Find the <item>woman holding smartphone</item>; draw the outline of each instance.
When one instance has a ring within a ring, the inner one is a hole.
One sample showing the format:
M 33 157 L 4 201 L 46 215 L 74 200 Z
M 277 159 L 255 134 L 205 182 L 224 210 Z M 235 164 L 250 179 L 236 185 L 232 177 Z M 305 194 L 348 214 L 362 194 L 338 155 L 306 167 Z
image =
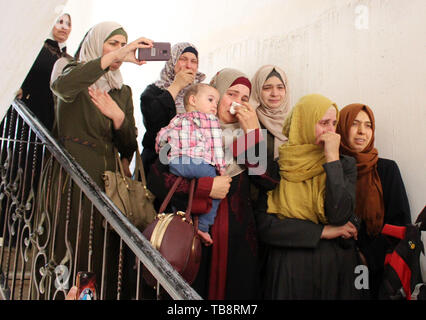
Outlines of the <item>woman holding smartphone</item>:
M 138 48 L 152 47 L 152 41 L 142 37 L 128 44 L 127 33 L 117 22 L 103 22 L 93 27 L 86 35 L 81 45 L 78 60 L 67 65 L 60 76 L 52 83 L 52 89 L 58 97 L 57 115 L 58 125 L 58 138 L 63 145 L 96 183 L 103 189 L 102 175 L 106 171 L 116 171 L 115 148 L 119 152 L 124 164 L 128 164 L 137 147 L 135 122 L 133 114 L 132 92 L 129 86 L 123 84 L 123 80 L 119 69 L 125 61 L 141 66 L 146 61 L 137 61 L 136 52 Z M 106 276 L 108 283 L 116 283 L 114 279 L 117 267 L 117 257 L 119 245 L 119 238 L 114 232 L 110 232 L 107 252 L 100 250 L 89 251 L 89 234 L 93 235 L 92 248 L 103 248 L 104 229 L 102 216 L 96 213 L 91 220 L 91 210 L 89 201 L 83 202 L 81 212 L 79 212 L 80 192 L 75 185 L 72 190 L 71 197 L 67 198 L 71 179 L 66 179 L 58 192 L 62 192 L 62 199 L 68 199 L 71 203 L 71 211 L 67 207 L 67 201 L 61 201 L 59 230 L 55 245 L 55 260 L 59 262 L 70 254 L 70 249 L 79 252 L 79 260 L 73 262 L 70 267 L 76 265 L 76 271 L 94 271 L 100 284 L 102 276 L 102 256 L 107 253 L 108 272 Z M 114 298 L 114 285 L 110 285 L 106 298 Z M 80 236 L 78 249 L 76 247 L 76 237 L 78 231 Z M 65 222 L 67 212 L 71 222 L 68 227 Z M 52 196 L 51 206 L 54 208 L 56 196 Z M 81 221 L 81 230 L 77 230 L 77 220 Z M 59 179 L 60 173 L 58 169 L 54 178 Z
M 198 52 L 193 44 L 182 42 L 174 45 L 171 49 L 171 58 L 166 63 L 160 75 L 160 79 L 154 83 L 149 85 L 141 95 L 141 110 L 146 131 L 142 143 L 143 146 L 142 157 L 145 172 L 148 173 L 151 165 L 154 163 L 158 156 L 155 150 L 155 139 L 160 129 L 168 125 L 171 119 L 178 113 L 185 112 L 183 102 L 183 98 L 190 85 L 196 83 L 200 83 L 205 79 L 205 75 L 198 71 L 199 59 Z

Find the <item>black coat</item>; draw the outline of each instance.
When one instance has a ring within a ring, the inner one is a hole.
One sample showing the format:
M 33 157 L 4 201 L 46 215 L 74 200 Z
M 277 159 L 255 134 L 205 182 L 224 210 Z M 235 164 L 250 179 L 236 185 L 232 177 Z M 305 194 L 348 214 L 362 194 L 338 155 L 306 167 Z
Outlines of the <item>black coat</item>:
M 176 109 L 175 102 L 169 91 L 159 88 L 154 84 L 150 84 L 142 94 L 140 99 L 141 101 L 141 111 L 146 131 L 142 141 L 143 150 L 142 153 L 142 160 L 146 174 L 148 174 L 150 167 L 158 157 L 158 155 L 155 150 L 155 140 L 160 129 L 168 125 L 172 118 L 176 116 Z
M 267 214 L 267 194 L 264 192 L 260 194 L 255 212 L 257 225 L 258 235 L 262 245 L 263 266 L 261 270 L 261 281 L 263 285 L 263 297 L 267 299 L 360 299 L 364 292 L 355 288 L 355 267 L 361 263 L 353 239 L 343 240 L 339 238 L 330 240 L 320 239 L 324 226 L 307 220 L 291 219 L 281 219 L 272 214 Z M 324 167 L 327 175 L 326 186 L 325 208 L 328 219 L 336 225 L 342 225 L 354 217 L 355 189 L 357 173 L 354 159 L 346 156 L 341 156 L 341 160 L 325 164 Z
M 54 119 L 54 101 L 52 92 L 50 88 L 50 84 L 51 74 L 55 63 L 60 57 L 67 56 L 66 51 L 61 51 L 57 42 L 53 40 L 47 39 L 22 85 L 23 95 L 22 100 L 27 106 L 45 126 L 48 130 L 52 130 Z
M 403 226 L 407 225 L 411 223 L 411 218 L 409 204 L 404 184 L 398 166 L 395 161 L 386 159 L 379 158 L 377 165 L 377 169 L 382 186 L 383 192 L 383 197 L 385 209 L 384 220 L 384 224 Z M 385 254 L 394 245 L 387 237 L 380 235 L 375 237 L 367 235 L 365 223 L 362 223 L 359 233 L 357 243 L 361 251 L 364 255 L 367 261 L 369 269 L 371 294 L 373 299 L 377 298 L 379 288 L 383 275 Z

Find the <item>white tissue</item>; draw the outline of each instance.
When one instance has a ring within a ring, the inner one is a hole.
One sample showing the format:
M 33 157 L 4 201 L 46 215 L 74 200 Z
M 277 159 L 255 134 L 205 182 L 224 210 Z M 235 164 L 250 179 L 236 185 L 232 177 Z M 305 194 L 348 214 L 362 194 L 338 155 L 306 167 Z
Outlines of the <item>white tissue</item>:
M 236 113 L 235 107 L 239 106 L 237 107 L 241 106 L 241 105 L 235 102 L 232 102 L 231 108 L 230 108 L 229 112 L 233 115 L 237 114 Z

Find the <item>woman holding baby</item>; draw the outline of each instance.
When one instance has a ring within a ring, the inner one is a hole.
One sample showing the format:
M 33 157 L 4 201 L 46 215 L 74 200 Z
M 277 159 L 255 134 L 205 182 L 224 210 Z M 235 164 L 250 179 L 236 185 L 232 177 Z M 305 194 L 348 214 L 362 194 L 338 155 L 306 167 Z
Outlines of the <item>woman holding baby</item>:
M 258 253 L 256 229 L 252 206 L 250 200 L 250 182 L 258 183 L 264 188 L 271 190 L 275 185 L 271 179 L 265 179 L 266 164 L 261 161 L 252 161 L 248 154 L 258 154 L 266 144 L 260 133 L 258 119 L 255 111 L 249 103 L 251 91 L 251 84 L 247 76 L 238 70 L 230 69 L 223 69 L 214 76 L 209 84 L 219 92 L 219 102 L 217 110 L 217 115 L 224 138 L 223 148 L 226 162 L 224 174 L 216 177 L 203 177 L 196 179 L 196 185 L 192 210 L 195 214 L 204 214 L 211 210 L 213 198 L 221 200 L 211 231 L 212 246 L 203 246 L 203 255 L 199 274 L 193 286 L 204 298 L 213 299 L 253 299 L 258 298 Z M 178 176 L 171 173 L 169 166 L 156 161 L 149 172 L 148 187 L 159 199 L 163 199 Z M 189 189 L 189 181 L 187 178 L 179 187 L 170 204 L 180 211 L 186 209 Z M 235 109 L 235 115 L 230 112 L 233 102 L 238 103 Z

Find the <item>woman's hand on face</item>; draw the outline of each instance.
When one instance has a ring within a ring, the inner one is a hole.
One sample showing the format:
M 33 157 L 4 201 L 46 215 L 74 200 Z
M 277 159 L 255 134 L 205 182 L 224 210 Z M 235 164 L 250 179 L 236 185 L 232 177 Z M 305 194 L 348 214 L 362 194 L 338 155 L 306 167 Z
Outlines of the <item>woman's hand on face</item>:
M 108 93 L 98 89 L 93 89 L 89 87 L 88 91 L 92 101 L 95 105 L 101 112 L 103 114 L 107 117 L 113 121 L 114 129 L 119 130 L 125 118 L 125 114 L 117 104 L 111 97 Z
M 321 235 L 321 239 L 334 239 L 340 237 L 345 238 L 343 239 L 348 239 L 353 237 L 356 241 L 357 239 L 357 230 L 355 226 L 350 222 L 349 222 L 344 225 L 340 226 L 326 225 L 324 227 Z
M 210 195 L 209 196 L 213 199 L 219 199 L 221 200 L 225 198 L 229 191 L 231 181 L 232 183 L 232 178 L 228 176 L 218 176 L 213 179 L 213 183 Z
M 142 48 L 152 48 L 153 46 L 153 41 L 149 39 L 142 37 L 141 37 L 116 51 L 116 59 L 119 61 L 126 62 L 130 62 L 135 64 L 140 65 L 146 64 L 146 61 L 139 61 L 136 56 L 136 53 L 137 49 Z
M 241 129 L 243 129 L 246 134 L 251 130 L 254 130 L 259 128 L 259 122 L 256 111 L 254 109 L 249 103 L 243 101 L 242 106 L 238 107 L 235 107 L 236 112 L 235 116 L 238 120 L 240 124 Z
M 173 98 L 175 100 L 181 90 L 185 88 L 187 86 L 194 83 L 195 79 L 195 75 L 192 70 L 188 69 L 183 69 L 176 74 L 173 83 L 166 89 L 169 91 Z
M 178 88 L 181 90 L 187 86 L 194 83 L 195 79 L 195 75 L 193 71 L 189 69 L 184 69 L 180 71 L 175 75 L 175 78 L 173 82 L 176 86 Z
M 322 145 L 324 149 L 324 153 L 326 158 L 326 162 L 331 162 L 336 161 L 340 159 L 339 151 L 340 145 L 340 140 L 341 138 L 339 134 L 331 132 L 326 132 L 317 138 L 316 144 Z

